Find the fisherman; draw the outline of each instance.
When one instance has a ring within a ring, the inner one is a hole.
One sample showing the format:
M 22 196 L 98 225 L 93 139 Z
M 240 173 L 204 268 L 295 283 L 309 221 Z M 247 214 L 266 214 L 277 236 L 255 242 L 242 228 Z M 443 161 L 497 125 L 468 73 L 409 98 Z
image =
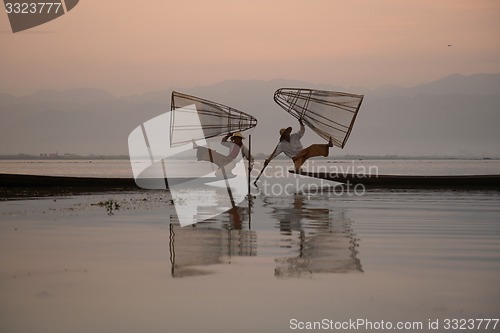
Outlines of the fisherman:
M 233 133 L 235 134 L 230 133 L 221 139 L 221 144 L 222 144 L 230 148 L 230 154 L 228 155 L 234 159 L 238 156 L 239 151 L 241 151 L 243 157 L 244 157 L 248 160 L 253 163 L 253 158 L 250 154 L 249 149 L 243 144 L 244 136 L 239 132 Z M 226 141 L 230 138 L 231 142 Z
M 214 150 L 197 145 L 193 139 L 193 148 L 197 150 L 197 157 L 198 161 L 208 161 L 213 163 L 219 167 L 215 174 L 219 176 L 226 172 L 227 177 L 234 177 L 231 171 L 236 165 L 238 155 L 241 153 L 244 158 L 246 158 L 253 166 L 254 159 L 250 154 L 249 149 L 243 144 L 244 136 L 240 132 L 230 133 L 223 137 L 221 141 L 221 144 L 229 148 L 229 155 L 224 155 Z M 232 141 L 228 141 L 229 138 Z
M 283 153 L 294 161 L 295 172 L 300 172 L 300 168 L 306 160 L 312 157 L 319 156 L 327 157 L 329 153 L 329 148 L 333 147 L 332 138 L 330 137 L 328 144 L 314 144 L 304 149 L 300 140 L 305 132 L 305 127 L 301 119 L 299 119 L 300 129 L 297 133 L 292 133 L 292 127 L 284 128 L 280 129 L 280 141 L 273 154 L 269 158 L 265 160 L 265 166 L 274 158 L 280 154 Z

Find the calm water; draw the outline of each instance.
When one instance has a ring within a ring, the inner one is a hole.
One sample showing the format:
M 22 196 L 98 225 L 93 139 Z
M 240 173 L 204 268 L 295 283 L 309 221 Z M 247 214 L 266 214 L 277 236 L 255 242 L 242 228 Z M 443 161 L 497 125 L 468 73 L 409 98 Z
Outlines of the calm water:
M 305 164 L 305 168 L 312 171 L 324 168 L 330 172 L 334 170 L 342 173 L 354 173 L 367 172 L 376 170 L 380 174 L 437 175 L 488 174 L 500 174 L 500 160 L 338 160 L 326 161 L 317 159 Z M 32 160 L 0 160 L 0 173 L 47 175 L 101 177 L 132 177 L 130 161 L 126 160 Z M 173 177 L 190 177 L 196 164 L 180 160 L 171 163 L 176 166 L 169 174 Z M 270 165 L 275 167 L 292 168 L 292 163 L 287 160 L 274 160 Z M 257 161 L 254 168 L 259 171 L 262 166 L 262 161 Z
M 0 202 L 0 332 L 286 332 L 291 331 L 291 323 L 331 320 L 338 322 L 354 321 L 422 323 L 422 328 L 409 331 L 428 332 L 429 321 L 438 323 L 442 333 L 447 319 L 500 318 L 500 191 L 377 191 L 373 190 L 359 196 L 329 191 L 314 194 L 274 195 L 258 194 L 249 208 L 246 201 L 239 207 L 196 225 L 182 228 L 177 224 L 168 192 L 150 191 Z M 497 173 L 498 162 L 466 161 L 455 170 L 482 170 L 486 173 Z M 391 169 L 391 161 L 382 161 L 385 170 L 416 170 L 429 161 L 409 161 Z M 111 199 L 120 209 L 110 211 L 98 204 Z M 431 161 L 433 171 L 443 170 L 443 163 Z M 360 325 L 359 331 L 375 331 Z M 447 171 L 454 162 L 446 161 Z

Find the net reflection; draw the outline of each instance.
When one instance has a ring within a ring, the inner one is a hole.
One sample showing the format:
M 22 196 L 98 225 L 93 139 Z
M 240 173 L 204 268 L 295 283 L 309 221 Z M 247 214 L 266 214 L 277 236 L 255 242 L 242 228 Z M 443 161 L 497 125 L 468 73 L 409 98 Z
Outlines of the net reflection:
M 345 216 L 345 212 L 322 207 L 314 207 L 301 193 L 289 198 L 267 198 L 266 206 L 272 207 L 272 215 L 277 221 L 276 227 L 280 232 L 280 247 L 287 249 L 290 255 L 276 259 L 275 276 L 281 278 L 307 277 L 315 273 L 346 273 L 363 272 L 361 263 L 357 256 L 358 252 L 359 240 L 352 229 L 352 221 Z
M 249 230 L 250 207 L 241 207 L 235 206 L 223 214 L 200 223 L 195 224 L 187 227 L 181 227 L 176 223 L 170 223 L 170 236 L 169 240 L 171 271 L 171 276 L 177 278 L 191 276 L 207 275 L 212 273 L 208 266 L 219 264 L 230 264 L 233 256 L 256 256 L 257 252 L 257 236 L 255 231 Z
M 255 224 L 262 234 L 259 255 L 274 260 L 274 275 L 278 278 L 290 278 L 309 277 L 316 273 L 354 273 L 363 271 L 358 255 L 359 240 L 352 228 L 352 221 L 346 215 L 344 210 L 338 210 L 328 207 L 328 198 L 320 197 L 311 199 L 301 194 L 287 197 L 265 197 L 255 202 Z M 230 264 L 234 257 L 257 256 L 257 232 L 250 229 L 253 208 L 251 205 L 247 207 L 235 206 L 222 214 L 191 226 L 181 227 L 173 218 L 170 227 L 170 249 L 171 275 L 176 278 L 211 274 L 218 269 L 215 265 Z M 198 214 L 204 214 L 203 209 L 199 209 Z

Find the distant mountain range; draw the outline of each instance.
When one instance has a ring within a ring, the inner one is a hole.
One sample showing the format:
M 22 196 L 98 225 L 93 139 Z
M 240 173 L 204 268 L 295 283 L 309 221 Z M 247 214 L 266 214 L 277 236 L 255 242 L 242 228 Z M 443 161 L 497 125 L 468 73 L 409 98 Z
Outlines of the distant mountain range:
M 289 126 L 297 128 L 297 121 L 275 104 L 272 97 L 275 90 L 281 87 L 299 87 L 341 91 L 365 94 L 365 98 L 351 136 L 344 150 L 333 149 L 332 155 L 425 155 L 487 157 L 500 157 L 500 74 L 478 74 L 466 76 L 455 74 L 439 80 L 408 88 L 386 86 L 371 90 L 363 88 L 311 84 L 307 82 L 283 80 L 261 81 L 226 81 L 210 86 L 187 88 L 176 88 L 142 94 L 117 97 L 104 90 L 84 88 L 63 91 L 45 90 L 26 96 L 15 96 L 0 93 L 0 154 L 15 154 L 20 153 L 35 154 L 55 152 L 62 153 L 120 155 L 127 154 L 127 139 L 130 132 L 141 123 L 170 110 L 170 93 L 175 90 L 226 104 L 254 115 L 260 121 L 253 132 L 252 146 L 256 152 L 270 153 L 278 139 L 278 128 Z M 319 137 L 308 130 L 304 139 L 304 145 L 322 141 Z

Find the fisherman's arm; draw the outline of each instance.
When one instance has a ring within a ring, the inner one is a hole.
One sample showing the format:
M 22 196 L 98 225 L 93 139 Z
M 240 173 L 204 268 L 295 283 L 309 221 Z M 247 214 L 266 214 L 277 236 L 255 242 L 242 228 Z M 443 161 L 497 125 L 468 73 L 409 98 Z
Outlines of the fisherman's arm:
M 233 133 L 229 133 L 221 139 L 221 144 L 227 147 L 231 147 L 233 143 L 227 140 L 231 137 Z
M 297 133 L 297 135 L 301 138 L 305 133 L 305 127 L 303 123 L 302 119 L 299 119 L 300 129 Z

